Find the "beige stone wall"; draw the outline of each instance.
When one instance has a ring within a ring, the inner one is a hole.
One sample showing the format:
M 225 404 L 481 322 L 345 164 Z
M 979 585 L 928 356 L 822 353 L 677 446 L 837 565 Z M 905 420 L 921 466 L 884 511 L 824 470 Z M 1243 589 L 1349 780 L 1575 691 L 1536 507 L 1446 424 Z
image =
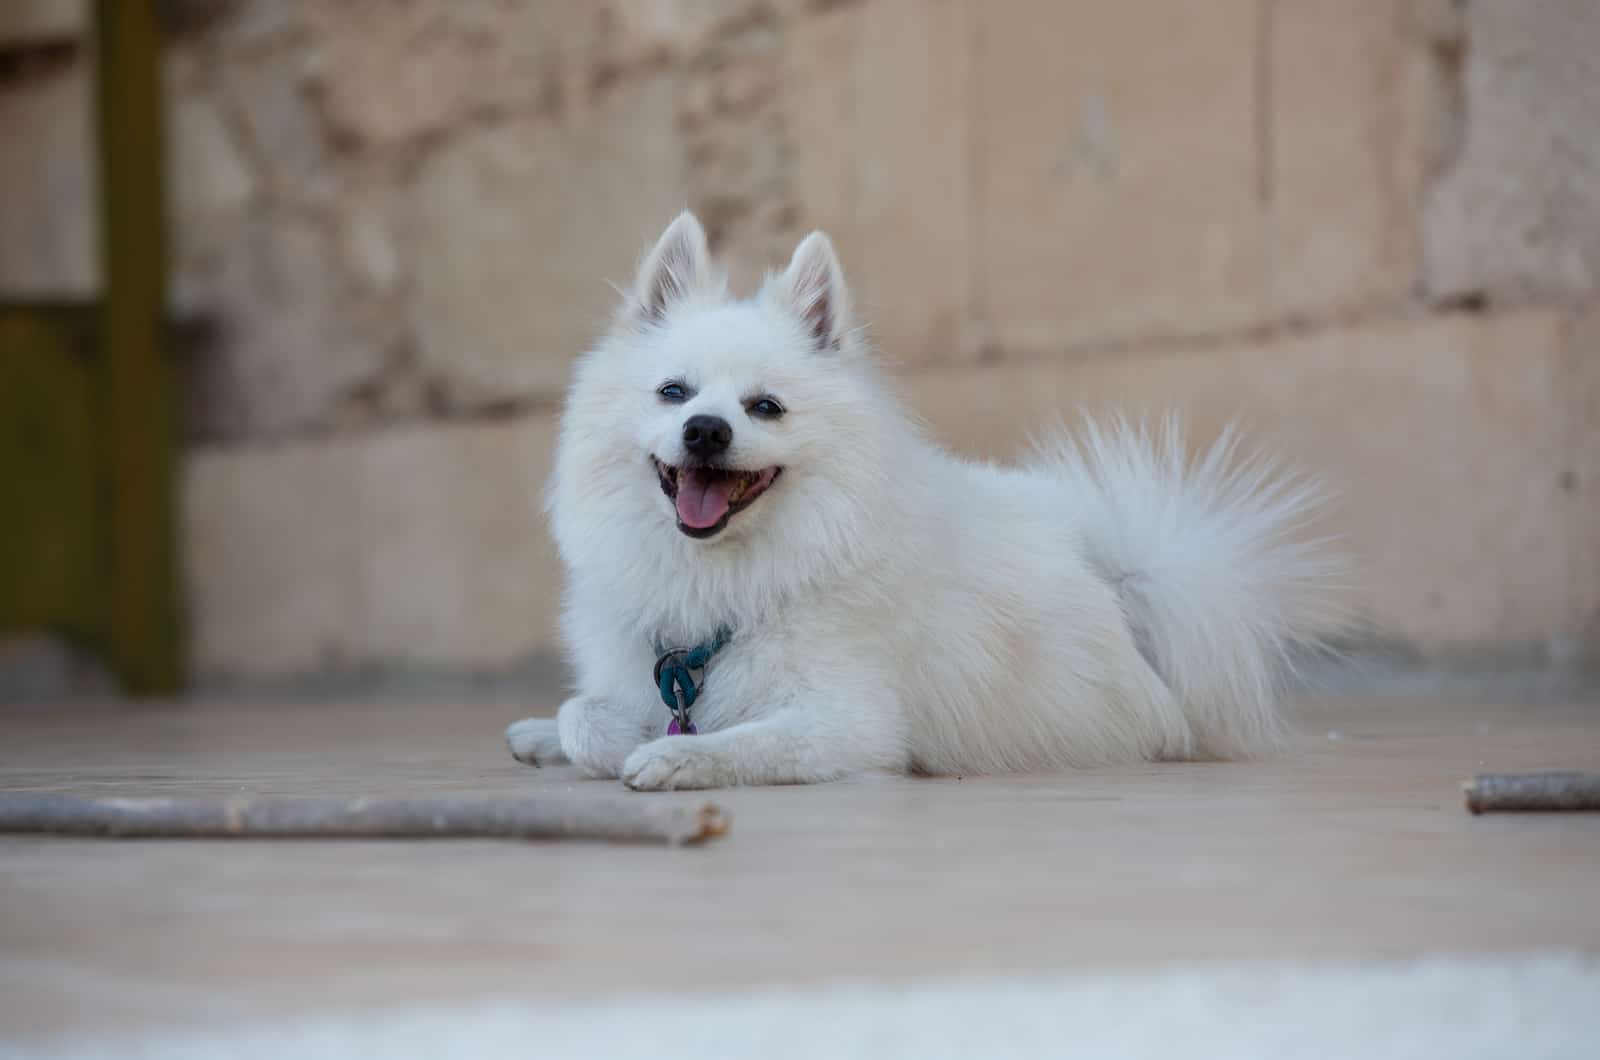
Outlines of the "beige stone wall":
M 498 667 L 550 649 L 558 578 L 537 506 L 564 377 L 644 244 L 683 204 L 695 207 L 745 283 L 813 226 L 834 233 L 883 348 L 942 437 L 962 450 L 1000 456 L 1078 406 L 1184 411 L 1205 432 L 1241 416 L 1257 439 L 1329 478 L 1342 497 L 1335 524 L 1358 560 L 1352 598 L 1371 631 L 1437 656 L 1484 646 L 1542 645 L 1563 655 L 1593 644 L 1600 625 L 1600 6 L 1584 0 L 506 0 L 185 0 L 173 12 L 169 78 L 175 311 L 186 322 L 183 541 L 195 670 L 203 675 L 275 675 L 381 664 Z M 0 27 L 0 292 L 84 293 L 95 288 L 81 4 L 30 0 Z

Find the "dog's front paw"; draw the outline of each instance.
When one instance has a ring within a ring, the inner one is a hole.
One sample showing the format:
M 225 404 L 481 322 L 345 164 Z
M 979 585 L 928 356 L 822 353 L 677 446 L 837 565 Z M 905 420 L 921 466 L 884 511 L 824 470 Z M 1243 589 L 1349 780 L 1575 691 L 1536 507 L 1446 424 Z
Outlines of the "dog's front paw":
M 526 764 L 536 766 L 566 763 L 567 759 L 562 748 L 555 718 L 529 718 L 513 723 L 506 731 L 506 742 L 513 757 Z
M 735 779 L 701 737 L 678 735 L 661 738 L 636 749 L 624 762 L 621 775 L 628 788 L 641 791 L 700 789 L 731 785 Z

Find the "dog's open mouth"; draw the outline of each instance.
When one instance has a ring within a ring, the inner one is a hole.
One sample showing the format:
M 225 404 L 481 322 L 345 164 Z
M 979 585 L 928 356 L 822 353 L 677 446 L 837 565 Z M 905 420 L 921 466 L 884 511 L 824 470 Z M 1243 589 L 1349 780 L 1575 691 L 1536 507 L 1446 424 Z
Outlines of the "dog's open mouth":
M 733 516 L 751 505 L 778 477 L 782 469 L 776 466 L 754 471 L 708 466 L 672 466 L 652 457 L 652 463 L 658 475 L 663 493 L 674 502 L 679 530 L 690 537 L 707 538 L 719 533 Z

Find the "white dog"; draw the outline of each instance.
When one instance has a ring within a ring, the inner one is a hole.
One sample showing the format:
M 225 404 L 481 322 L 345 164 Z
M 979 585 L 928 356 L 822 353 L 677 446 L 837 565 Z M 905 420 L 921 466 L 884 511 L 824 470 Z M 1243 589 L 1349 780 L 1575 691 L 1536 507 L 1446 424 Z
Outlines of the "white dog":
M 812 233 L 752 300 L 731 298 L 696 218 L 683 213 L 648 254 L 609 334 L 579 361 L 564 415 L 548 507 L 568 579 L 563 624 L 578 689 L 553 719 L 519 721 L 506 734 L 514 756 L 531 764 L 566 761 L 639 790 L 820 782 L 868 770 L 974 775 L 1127 761 L 1251 755 L 1279 739 L 1279 676 L 1290 652 L 1318 632 L 1329 565 L 1316 547 L 1287 540 L 1319 500 L 1312 485 L 1276 476 L 1261 458 L 1235 463 L 1228 437 L 1191 463 L 1177 429 L 1087 428 L 1079 444 L 1062 440 L 1021 468 L 964 462 L 929 443 L 882 379 L 852 318 L 849 292 L 829 239 Z

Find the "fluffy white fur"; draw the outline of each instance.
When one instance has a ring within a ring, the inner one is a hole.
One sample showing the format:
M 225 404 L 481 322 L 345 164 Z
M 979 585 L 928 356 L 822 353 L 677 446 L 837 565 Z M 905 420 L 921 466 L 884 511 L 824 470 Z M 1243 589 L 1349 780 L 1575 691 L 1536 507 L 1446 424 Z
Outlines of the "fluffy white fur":
M 1273 746 L 1279 735 L 1279 679 L 1291 651 L 1319 630 L 1328 565 L 1317 549 L 1290 540 L 1318 500 L 1315 490 L 1257 458 L 1239 460 L 1231 435 L 1191 462 L 1179 430 L 1090 425 L 1078 441 L 1056 440 L 1020 468 L 962 461 L 929 443 L 883 381 L 851 316 L 849 293 L 831 243 L 819 232 L 801 242 L 788 268 L 747 301 L 730 298 L 696 218 L 685 212 L 647 256 L 609 334 L 577 364 L 547 505 L 568 577 L 564 629 L 578 688 L 554 719 L 519 721 L 507 734 L 514 755 L 530 763 L 565 760 L 638 789 L 819 782 L 866 770 L 991 773 L 1136 760 L 1245 756 Z M 684 535 L 651 461 L 683 464 L 683 421 L 695 413 L 722 416 L 734 427 L 728 462 L 741 469 L 783 468 L 772 487 L 708 540 Z M 726 624 L 734 639 L 711 663 L 694 714 L 700 735 L 665 735 L 670 716 L 651 681 L 655 643 L 692 646 Z M 745 410 L 755 393 L 775 395 L 788 411 L 774 421 Z M 659 386 L 684 379 L 693 398 L 679 405 L 661 400 Z

